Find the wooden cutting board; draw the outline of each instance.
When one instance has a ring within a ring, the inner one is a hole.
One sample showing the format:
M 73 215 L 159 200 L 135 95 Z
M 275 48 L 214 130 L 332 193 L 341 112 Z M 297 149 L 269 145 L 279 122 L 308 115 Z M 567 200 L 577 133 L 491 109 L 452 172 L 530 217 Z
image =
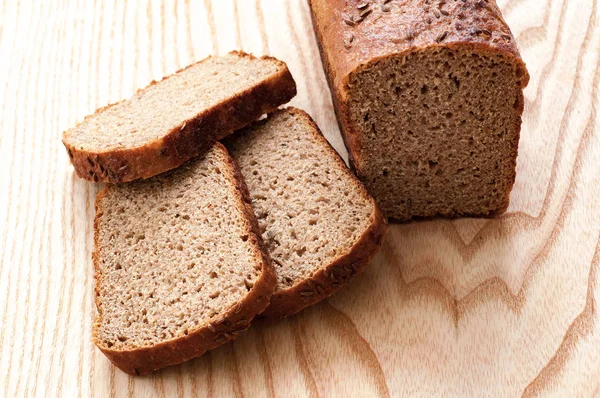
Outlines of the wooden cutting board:
M 131 95 L 138 88 L 209 54 L 241 49 L 258 54 L 267 53 L 287 61 L 300 90 L 293 104 L 311 113 L 335 148 L 345 156 L 312 29 L 306 0 L 102 1 L 1 1 L 0 7 L 0 396 L 232 396 L 515 396 L 519 395 L 600 396 L 600 121 L 597 109 L 600 103 L 600 8 L 598 0 L 499 0 L 533 78 L 526 92 L 526 105 L 516 183 L 509 212 L 497 220 L 434 221 L 392 226 L 383 248 L 363 276 L 331 298 L 282 322 L 257 326 L 236 341 L 185 364 L 167 369 L 149 377 L 131 377 L 114 368 L 89 340 L 94 311 L 91 255 L 93 208 L 96 185 L 77 179 L 60 141 L 61 132 L 101 106 Z

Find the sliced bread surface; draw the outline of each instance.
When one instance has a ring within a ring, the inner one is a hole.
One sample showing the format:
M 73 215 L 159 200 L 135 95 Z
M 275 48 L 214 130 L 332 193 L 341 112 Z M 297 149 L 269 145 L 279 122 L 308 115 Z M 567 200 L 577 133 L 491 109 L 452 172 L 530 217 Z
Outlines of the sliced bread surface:
M 492 216 L 502 213 L 507 209 L 516 174 L 516 163 L 524 103 L 523 91 L 530 78 L 512 34 L 495 0 L 472 0 L 452 1 L 408 0 L 389 2 L 363 2 L 359 0 L 310 0 L 313 22 L 340 127 L 348 150 L 351 166 L 389 218 L 399 221 L 435 217 Z
M 285 63 L 270 57 L 259 58 L 240 52 L 233 52 L 224 56 L 208 58 L 191 65 L 164 79 L 138 91 L 133 97 L 98 110 L 76 126 L 63 133 L 63 141 L 75 170 L 80 177 L 97 182 L 126 182 L 141 178 L 147 178 L 177 167 L 211 147 L 213 143 L 290 100 L 296 93 L 295 83 Z
M 130 374 L 143 374 L 196 357 L 213 348 L 234 338 L 249 326 L 250 321 L 268 305 L 270 296 L 276 285 L 276 279 L 268 257 L 263 248 L 258 226 L 249 201 L 247 190 L 235 164 L 223 146 L 217 142 L 202 158 L 188 162 L 178 169 L 147 180 L 120 185 L 109 185 L 97 195 L 96 204 L 94 265 L 95 269 L 97 317 L 93 327 L 93 341 L 117 367 Z
M 288 108 L 275 113 L 228 138 L 225 143 L 239 166 L 249 189 L 252 203 L 266 247 L 273 261 L 277 277 L 277 286 L 270 305 L 261 317 L 275 319 L 290 315 L 332 294 L 364 268 L 381 245 L 387 229 L 387 221 L 373 199 L 329 144 L 309 115 L 298 109 Z

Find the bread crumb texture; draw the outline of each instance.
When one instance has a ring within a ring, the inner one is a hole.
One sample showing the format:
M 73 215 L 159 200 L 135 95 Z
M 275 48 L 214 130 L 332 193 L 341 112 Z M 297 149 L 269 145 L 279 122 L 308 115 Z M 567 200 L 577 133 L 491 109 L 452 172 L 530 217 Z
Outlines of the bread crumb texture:
M 403 55 L 393 55 L 379 60 L 351 75 L 348 86 L 349 118 L 356 131 L 360 131 L 354 151 L 354 161 L 360 178 L 388 216 L 401 220 L 417 217 L 472 215 L 486 215 L 506 208 L 514 180 L 523 102 L 522 86 L 523 70 L 514 58 L 498 53 L 488 53 L 467 48 L 431 47 Z
M 314 273 L 332 263 L 335 259 L 346 255 L 373 221 L 374 202 L 357 180 L 351 174 L 343 162 L 330 146 L 307 114 L 302 111 L 286 109 L 270 115 L 268 119 L 239 132 L 225 142 L 240 168 L 248 186 L 262 235 L 275 267 L 278 280 L 277 291 L 283 290 L 312 277 Z
M 261 275 L 262 258 L 257 248 L 256 237 L 249 233 L 250 225 L 243 212 L 243 203 L 231 175 L 230 165 L 225 159 L 228 155 L 223 147 L 217 145 L 202 157 L 185 164 L 177 170 L 157 176 L 151 179 L 118 186 L 111 186 L 98 198 L 96 266 L 97 300 L 99 315 L 93 330 L 97 343 L 106 348 L 120 350 L 145 347 L 186 335 L 212 322 L 221 314 L 243 299 Z
M 180 72 L 170 76 L 139 91 L 130 99 L 105 108 L 100 112 L 88 117 L 81 123 L 66 133 L 70 145 L 82 150 L 106 152 L 113 150 L 141 147 L 159 139 L 169 132 L 181 126 L 184 121 L 194 119 L 200 112 L 213 107 L 264 80 L 284 67 L 282 63 L 274 59 L 257 58 L 233 52 L 219 57 L 211 57 L 190 66 Z

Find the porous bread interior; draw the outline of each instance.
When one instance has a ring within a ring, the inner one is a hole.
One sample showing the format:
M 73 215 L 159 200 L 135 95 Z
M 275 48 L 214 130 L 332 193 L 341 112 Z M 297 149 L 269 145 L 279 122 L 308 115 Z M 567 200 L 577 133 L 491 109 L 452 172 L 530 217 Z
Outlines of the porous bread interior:
M 240 207 L 240 199 L 224 158 L 226 152 L 214 148 L 201 159 L 188 162 L 176 171 L 158 176 L 149 180 L 111 187 L 100 203 L 102 213 L 99 224 L 97 278 L 100 307 L 99 325 L 95 325 L 96 340 L 106 348 L 127 349 L 149 346 L 190 333 L 242 300 L 260 276 L 262 261 L 258 251 L 255 237 L 249 237 L 249 222 Z
M 105 109 L 87 118 L 80 124 L 68 132 L 68 139 L 71 145 L 83 150 L 104 151 L 142 146 L 163 137 L 186 121 L 194 118 L 200 113 L 258 84 L 283 68 L 283 64 L 273 59 L 261 59 L 232 53 L 219 57 L 211 57 L 188 68 L 135 94 L 132 98 Z
M 407 54 L 387 57 L 351 76 L 349 84 L 349 115 L 362 141 L 356 157 L 359 176 L 387 216 L 401 220 L 417 217 L 472 215 L 487 215 L 506 208 L 514 180 L 522 107 L 522 70 L 512 59 L 499 54 L 487 53 L 467 48 L 433 47 Z
M 374 210 L 373 202 L 322 137 L 306 114 L 285 110 L 269 116 L 267 120 L 240 132 L 226 142 L 231 154 L 238 163 L 249 189 L 253 206 L 263 238 L 274 264 L 278 281 L 276 292 L 291 287 L 297 283 L 311 277 L 315 272 L 329 265 L 336 259 L 348 253 L 371 223 Z

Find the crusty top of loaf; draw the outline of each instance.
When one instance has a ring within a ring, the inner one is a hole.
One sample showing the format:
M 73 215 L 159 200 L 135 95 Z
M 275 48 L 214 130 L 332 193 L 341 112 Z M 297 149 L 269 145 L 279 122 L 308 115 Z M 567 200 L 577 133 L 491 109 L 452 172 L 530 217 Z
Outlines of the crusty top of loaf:
M 95 228 L 96 251 L 94 256 L 97 297 L 99 315 L 94 327 L 94 339 L 101 348 L 113 350 L 128 350 L 151 346 L 174 339 L 183 338 L 212 322 L 218 322 L 227 310 L 244 299 L 254 285 L 261 277 L 265 262 L 253 225 L 255 221 L 251 218 L 238 185 L 238 173 L 224 147 L 217 143 L 209 152 L 173 171 L 145 180 L 122 185 L 109 185 L 98 195 Z
M 315 273 L 348 254 L 371 225 L 378 214 L 377 205 L 335 152 L 320 132 L 308 114 L 298 109 L 288 108 L 279 111 L 228 138 L 225 142 L 239 166 L 248 186 L 253 206 L 265 244 L 273 261 L 278 280 L 276 292 L 290 288 L 312 277 Z
M 240 52 L 234 52 L 218 57 L 210 57 L 189 66 L 158 82 L 153 82 L 147 87 L 140 90 L 131 98 L 108 106 L 87 117 L 81 123 L 63 133 L 63 141 L 78 149 L 100 153 L 141 147 L 162 138 L 174 130 L 185 126 L 185 122 L 196 118 L 207 110 L 268 78 L 272 74 L 286 70 L 286 65 L 282 62 L 270 57 L 257 58 Z
M 483 51 L 504 53 L 513 57 L 521 64 L 525 76 L 522 80 L 524 88 L 528 81 L 528 76 L 512 34 L 503 18 L 495 0 L 371 0 L 310 0 L 313 13 L 313 22 L 321 39 L 321 43 L 335 90 L 341 90 L 347 82 L 348 75 L 362 66 L 386 56 L 414 51 L 430 46 L 457 46 L 466 45 Z

